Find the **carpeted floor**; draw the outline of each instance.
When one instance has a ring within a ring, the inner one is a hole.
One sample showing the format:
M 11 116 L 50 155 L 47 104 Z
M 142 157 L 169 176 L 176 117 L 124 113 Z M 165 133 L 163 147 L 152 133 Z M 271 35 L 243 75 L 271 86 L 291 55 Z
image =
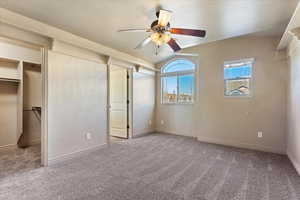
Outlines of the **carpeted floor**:
M 3 178 L 10 176 L 12 176 L 18 173 L 21 173 L 35 169 L 40 167 L 41 159 L 41 149 L 40 145 L 35 145 L 27 148 L 20 148 L 13 150 L 0 151 L 0 183 Z
M 45 168 L 39 168 L 9 176 L 0 180 L 0 199 L 11 200 L 59 200 L 63 199 L 86 200 L 181 200 L 185 199 L 212 200 L 293 200 L 300 199 L 300 178 L 286 156 L 227 147 L 197 142 L 193 139 L 177 136 L 157 134 L 147 136 L 112 144 L 111 146 L 68 161 Z
M 112 143 L 118 142 L 122 142 L 128 140 L 126 139 L 112 136 L 110 136 L 110 142 L 114 142 Z

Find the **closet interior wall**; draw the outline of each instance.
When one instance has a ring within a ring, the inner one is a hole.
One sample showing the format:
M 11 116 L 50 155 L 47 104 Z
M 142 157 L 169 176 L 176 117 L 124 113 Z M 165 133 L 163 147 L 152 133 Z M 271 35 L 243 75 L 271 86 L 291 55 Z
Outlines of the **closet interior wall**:
M 22 104 L 21 93 L 22 93 L 20 85 L 21 83 L 22 63 L 18 61 L 0 57 L 0 128 L 0 148 L 6 148 L 15 147 L 17 143 L 18 137 L 20 136 L 22 129 L 20 121 L 21 120 Z
M 23 64 L 23 141 L 25 146 L 29 146 L 39 144 L 41 143 L 41 117 L 42 97 L 42 84 L 41 65 L 25 62 Z

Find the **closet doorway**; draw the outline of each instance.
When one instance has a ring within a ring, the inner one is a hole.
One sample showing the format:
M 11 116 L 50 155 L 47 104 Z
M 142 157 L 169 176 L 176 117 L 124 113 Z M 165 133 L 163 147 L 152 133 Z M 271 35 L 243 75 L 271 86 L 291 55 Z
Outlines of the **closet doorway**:
M 30 48 L 5 41 L 0 41 L 0 55 L 0 177 L 5 177 L 11 175 L 38 168 L 42 166 L 42 150 L 41 146 L 42 134 L 42 114 L 43 94 L 42 61 L 41 48 Z

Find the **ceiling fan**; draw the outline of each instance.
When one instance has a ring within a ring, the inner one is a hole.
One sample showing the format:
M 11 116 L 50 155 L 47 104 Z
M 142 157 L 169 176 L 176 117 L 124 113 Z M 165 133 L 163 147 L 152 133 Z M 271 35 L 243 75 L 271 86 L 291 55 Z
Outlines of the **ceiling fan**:
M 205 37 L 207 31 L 203 30 L 190 29 L 176 28 L 171 28 L 169 22 L 171 18 L 172 13 L 171 11 L 160 9 L 156 14 L 156 15 L 158 19 L 153 22 L 152 23 L 150 27 L 151 28 L 143 29 L 124 29 L 117 31 L 120 32 L 147 32 L 152 33 L 148 37 L 141 42 L 135 49 L 141 49 L 152 41 L 156 46 L 156 55 L 157 53 L 157 49 L 161 46 L 165 44 L 167 44 L 172 48 L 174 52 L 177 52 L 181 50 L 181 48 L 176 41 L 177 40 L 172 37 L 172 34 L 181 35 L 193 36 L 198 37 Z

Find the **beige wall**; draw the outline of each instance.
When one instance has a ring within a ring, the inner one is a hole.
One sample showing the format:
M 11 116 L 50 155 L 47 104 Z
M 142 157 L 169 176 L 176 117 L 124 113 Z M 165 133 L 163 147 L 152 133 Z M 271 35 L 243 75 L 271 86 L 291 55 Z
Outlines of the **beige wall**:
M 18 68 L 19 64 L 18 61 L 6 60 L 5 61 L 6 57 L 0 54 L 0 78 L 18 79 L 20 79 L 19 66 Z
M 56 40 L 55 39 L 52 43 L 51 50 L 56 52 L 68 55 L 75 56 L 75 57 L 100 63 L 105 64 L 107 63 L 107 57 L 91 51 L 82 48 L 76 47 L 72 45 Z
M 39 50 L 35 49 L 28 48 L 17 45 L 12 44 L 5 42 L 1 42 L 1 39 L 0 42 L 0 57 L 2 58 L 6 58 L 14 60 L 20 60 L 33 63 L 37 63 L 37 64 L 41 63 L 41 54 Z
M 23 29 L 18 28 L 12 25 L 8 25 L 7 23 L 0 22 L 0 37 L 7 38 L 9 38 L 18 42 L 23 41 L 23 43 L 26 47 L 29 44 L 40 46 L 45 46 L 49 47 L 51 43 L 51 39 L 35 33 L 31 31 L 27 31 Z
M 155 128 L 155 74 L 150 72 L 144 71 L 146 72 L 133 72 L 133 137 L 146 133 L 154 132 Z
M 23 66 L 23 76 L 24 86 L 23 84 L 24 101 L 23 99 L 24 108 L 32 108 L 33 106 L 37 107 L 41 107 L 42 105 L 42 82 L 41 69 L 41 65 L 33 65 L 29 63 L 24 63 Z
M 295 38 L 290 44 L 288 53 L 289 57 L 289 65 L 290 63 L 289 70 L 289 87 L 288 104 L 288 124 L 287 151 L 288 155 L 292 161 L 298 172 L 300 175 L 300 123 L 299 125 L 300 119 L 300 41 Z
M 32 107 L 42 107 L 42 84 L 41 65 L 35 65 L 24 63 L 23 66 L 23 106 L 24 110 L 23 115 L 23 135 L 24 133 L 23 142 L 29 145 L 41 143 L 41 122 L 34 112 L 31 111 Z
M 17 83 L 13 83 L 5 82 L 0 81 L 0 147 L 6 146 L 9 145 L 16 145 L 17 141 L 17 91 L 18 85 Z
M 78 58 L 49 51 L 48 60 L 48 160 L 52 161 L 66 157 L 78 152 L 98 147 L 106 143 L 107 135 L 107 74 L 107 69 L 106 65 Z M 86 133 L 91 133 L 91 139 L 87 141 Z
M 157 130 L 159 131 L 195 137 L 202 141 L 256 149 L 281 153 L 285 153 L 286 145 L 285 137 L 286 133 L 286 93 L 287 71 L 287 64 L 284 52 L 276 52 L 276 46 L 278 43 L 278 38 L 266 37 L 245 36 L 202 45 L 187 49 L 186 51 L 200 54 L 195 60 L 199 65 L 197 71 L 197 99 L 195 105 L 160 105 L 160 78 L 157 79 L 157 101 L 158 103 L 156 116 L 157 124 Z M 255 58 L 253 77 L 253 98 L 224 98 L 223 67 L 224 61 L 238 60 L 247 58 Z M 263 131 L 263 138 L 257 138 L 257 131 Z M 162 119 L 165 124 L 160 124 Z M 162 63 L 157 66 L 162 66 Z

